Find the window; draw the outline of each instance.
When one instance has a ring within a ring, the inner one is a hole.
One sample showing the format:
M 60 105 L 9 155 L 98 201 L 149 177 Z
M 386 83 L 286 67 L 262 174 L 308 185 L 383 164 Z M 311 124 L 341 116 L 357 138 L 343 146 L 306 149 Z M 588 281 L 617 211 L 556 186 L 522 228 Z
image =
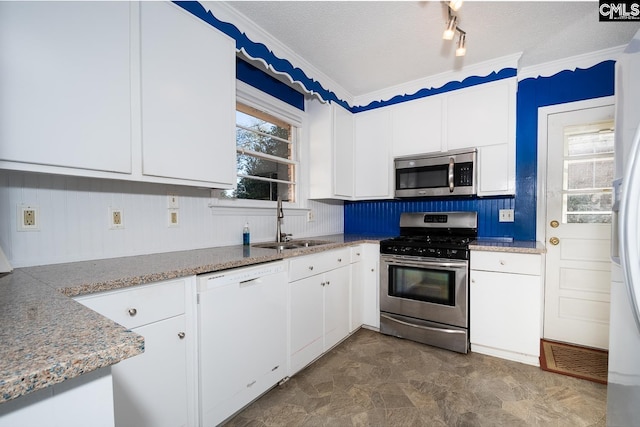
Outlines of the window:
M 297 128 L 291 124 L 272 115 L 241 103 L 237 103 L 236 108 L 237 187 L 235 190 L 228 190 L 223 193 L 223 197 L 243 199 L 274 201 L 280 196 L 283 201 L 295 202 L 296 170 L 298 164 L 297 160 L 296 145 Z
M 565 128 L 564 170 L 563 187 L 563 223 L 611 223 L 612 195 L 612 183 L 614 171 L 614 142 L 613 121 L 585 126 L 574 126 Z

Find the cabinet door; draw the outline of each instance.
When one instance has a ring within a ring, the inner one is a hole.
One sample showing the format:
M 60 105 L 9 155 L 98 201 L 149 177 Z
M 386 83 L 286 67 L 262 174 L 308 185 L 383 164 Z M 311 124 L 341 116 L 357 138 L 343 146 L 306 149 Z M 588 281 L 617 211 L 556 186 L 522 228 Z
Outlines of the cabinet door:
M 324 284 L 324 351 L 328 350 L 348 335 L 349 331 L 349 314 L 350 310 L 349 289 L 350 271 L 348 267 L 343 267 L 325 273 Z
M 290 301 L 290 375 L 297 372 L 323 353 L 323 338 L 324 320 L 322 275 L 317 275 L 289 283 Z
M 362 275 L 363 273 L 363 324 L 375 328 L 379 328 L 380 322 L 379 297 L 380 288 L 379 255 L 379 244 L 367 244 L 362 246 L 364 253 Z
M 333 104 L 334 130 L 334 139 L 333 137 L 334 153 L 333 163 L 334 171 L 334 195 L 348 198 L 353 197 L 354 191 L 354 132 L 353 117 L 352 113 L 346 110 L 337 104 Z
M 235 46 L 233 40 L 171 4 L 163 2 L 141 2 L 141 62 L 143 175 L 147 175 L 207 182 L 223 188 L 230 188 L 236 181 L 235 135 Z
M 514 153 L 511 152 L 511 146 L 507 144 L 488 146 L 479 148 L 478 156 L 479 182 L 478 195 L 481 196 L 515 194 L 515 166 Z
M 451 92 L 447 99 L 447 113 L 446 118 L 447 128 L 447 144 L 449 150 L 500 144 L 506 144 L 514 140 L 515 136 L 511 126 L 512 110 L 515 106 L 512 102 L 512 91 L 515 95 L 515 87 L 512 87 L 512 82 L 506 79 L 501 81 L 479 85 Z
M 115 417 L 117 426 L 125 426 L 174 427 L 188 424 L 187 388 L 188 386 L 186 352 L 187 341 L 196 338 L 191 336 L 180 338 L 179 334 L 185 331 L 185 314 L 137 328 L 132 330 L 145 338 L 145 353 L 123 361 L 112 367 L 114 394 Z
M 318 199 L 331 198 L 334 196 L 333 191 L 334 170 L 333 163 L 333 112 L 330 104 L 326 103 L 322 103 L 314 98 L 307 101 L 305 105 L 305 109 L 308 115 L 310 145 L 309 150 L 310 198 Z
M 541 336 L 540 321 L 541 299 L 541 288 L 540 276 L 491 272 L 471 270 L 470 303 L 470 343 L 518 353 L 537 356 L 539 352 L 539 341 Z
M 390 172 L 392 161 L 389 155 L 389 147 L 391 135 L 389 111 L 384 108 L 359 113 L 355 115 L 355 195 L 356 199 L 381 198 L 388 198 L 391 194 Z
M 351 304 L 350 327 L 349 332 L 352 332 L 362 326 L 363 322 L 363 316 L 364 294 L 363 292 L 364 262 L 351 263 L 351 289 L 350 298 Z
M 393 157 L 442 151 L 442 132 L 443 124 L 442 103 L 443 95 L 436 95 L 395 105 L 392 109 L 392 126 L 393 136 L 392 153 Z
M 27 164 L 33 164 L 125 173 L 131 173 L 130 14 L 130 5 L 126 2 L 0 2 L 0 91 L 3 100 L 0 106 L 0 161 L 20 162 L 6 166 L 16 169 L 25 169 Z

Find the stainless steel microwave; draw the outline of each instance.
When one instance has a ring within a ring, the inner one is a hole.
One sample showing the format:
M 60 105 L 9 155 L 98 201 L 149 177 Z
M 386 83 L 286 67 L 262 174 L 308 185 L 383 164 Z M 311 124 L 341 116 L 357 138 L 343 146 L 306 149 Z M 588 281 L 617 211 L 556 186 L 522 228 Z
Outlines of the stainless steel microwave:
M 477 194 L 477 149 L 470 150 L 459 150 L 447 152 L 402 157 L 394 159 L 395 167 L 395 197 L 400 198 L 434 196 L 438 197 L 449 196 L 472 196 Z

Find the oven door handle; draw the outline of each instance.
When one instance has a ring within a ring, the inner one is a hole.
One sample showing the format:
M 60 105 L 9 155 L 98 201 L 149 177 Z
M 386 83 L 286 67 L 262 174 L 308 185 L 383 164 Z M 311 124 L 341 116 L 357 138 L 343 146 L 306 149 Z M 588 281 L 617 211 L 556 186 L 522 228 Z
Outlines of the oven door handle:
M 389 265 L 401 266 L 424 267 L 432 267 L 444 269 L 445 268 L 467 268 L 467 261 L 458 262 L 436 261 L 432 261 L 422 260 L 418 262 L 413 261 L 406 261 L 404 260 L 400 261 L 393 258 L 387 258 L 383 257 L 383 262 Z
M 396 322 L 403 325 L 419 329 L 422 329 L 441 333 L 456 334 L 465 334 L 466 331 L 450 329 L 436 328 L 413 324 L 382 314 L 381 313 L 380 317 L 391 321 Z

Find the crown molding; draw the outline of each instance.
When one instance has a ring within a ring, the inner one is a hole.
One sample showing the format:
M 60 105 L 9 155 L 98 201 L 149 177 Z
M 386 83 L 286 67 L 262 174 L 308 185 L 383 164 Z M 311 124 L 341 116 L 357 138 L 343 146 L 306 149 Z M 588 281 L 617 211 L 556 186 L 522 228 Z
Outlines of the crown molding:
M 234 26 L 243 33 L 253 42 L 266 46 L 271 53 L 278 58 L 287 60 L 296 68 L 303 70 L 310 80 L 319 83 L 327 92 L 333 92 L 337 98 L 351 105 L 354 99 L 353 95 L 329 77 L 296 53 L 254 22 L 237 11 L 224 1 L 201 1 L 201 5 L 218 19 Z M 259 61 L 273 73 L 283 76 L 297 88 L 306 93 L 318 95 L 324 101 L 328 101 L 320 93 L 306 86 L 304 82 L 296 80 L 286 71 L 275 69 L 273 64 L 269 63 L 266 58 L 252 57 L 245 49 L 238 49 L 240 53 L 249 59 Z
M 358 106 L 363 107 L 375 102 L 382 102 L 387 101 L 396 96 L 411 95 L 423 89 L 436 89 L 452 82 L 461 82 L 470 77 L 484 77 L 506 68 L 518 69 L 518 64 L 523 52 L 513 54 L 497 58 L 479 63 L 466 66 L 460 69 L 426 77 L 397 85 L 377 91 L 355 97 L 354 102 L 354 107 Z
M 579 68 L 582 69 L 587 69 L 602 62 L 609 60 L 617 60 L 619 56 L 623 51 L 626 45 L 615 47 L 570 57 L 559 60 L 533 66 L 522 68 L 518 73 L 518 81 L 530 78 L 549 77 L 563 71 L 574 71 Z

